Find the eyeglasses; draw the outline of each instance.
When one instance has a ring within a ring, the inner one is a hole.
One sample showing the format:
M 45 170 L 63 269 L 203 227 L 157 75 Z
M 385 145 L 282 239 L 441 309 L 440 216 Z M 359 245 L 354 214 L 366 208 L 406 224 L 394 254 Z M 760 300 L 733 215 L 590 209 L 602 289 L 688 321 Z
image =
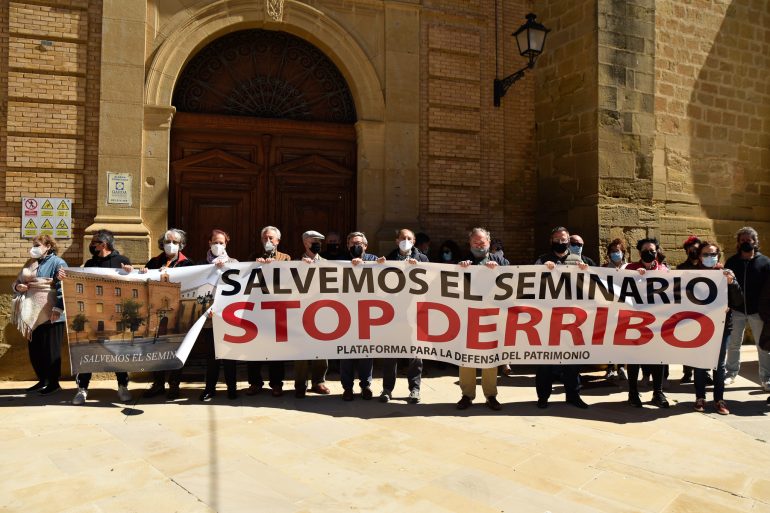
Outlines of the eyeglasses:
M 714 252 L 708 252 L 706 253 L 702 253 L 701 256 L 710 257 L 714 257 L 718 256 L 718 253 Z

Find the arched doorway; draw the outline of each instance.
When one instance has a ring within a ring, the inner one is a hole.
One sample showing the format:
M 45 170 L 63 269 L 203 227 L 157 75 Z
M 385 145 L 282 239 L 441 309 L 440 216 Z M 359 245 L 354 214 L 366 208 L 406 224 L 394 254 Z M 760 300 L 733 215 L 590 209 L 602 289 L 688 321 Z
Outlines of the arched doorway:
M 319 49 L 298 37 L 282 32 L 262 30 L 243 30 L 226 35 L 209 44 L 196 54 L 184 68 L 174 92 L 173 104 L 177 110 L 171 131 L 169 194 L 169 223 L 187 230 L 190 238 L 186 252 L 191 258 L 201 259 L 206 251 L 206 236 L 213 227 L 223 228 L 233 236 L 228 252 L 236 258 L 244 260 L 254 255 L 259 245 L 259 231 L 262 226 L 275 224 L 282 232 L 281 250 L 295 257 L 303 251 L 299 234 L 308 229 L 348 232 L 355 224 L 356 157 L 355 108 L 349 88 L 338 69 Z

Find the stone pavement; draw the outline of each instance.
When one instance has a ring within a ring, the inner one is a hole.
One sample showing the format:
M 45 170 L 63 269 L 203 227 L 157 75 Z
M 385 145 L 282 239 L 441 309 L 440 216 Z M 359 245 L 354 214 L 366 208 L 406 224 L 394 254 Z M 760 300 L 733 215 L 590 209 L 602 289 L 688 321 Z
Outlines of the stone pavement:
M 137 398 L 148 383 L 131 383 L 136 400 L 127 406 L 116 402 L 115 381 L 93 381 L 86 406 L 71 406 L 75 384 L 66 382 L 66 390 L 47 398 L 23 393 L 29 382 L 0 382 L 0 448 L 3 470 L 0 482 L 0 511 L 45 513 L 106 512 L 342 512 L 572 512 L 770 512 L 770 409 L 756 383 L 756 349 L 744 346 L 742 376 L 725 391 L 732 416 L 693 413 L 693 385 L 678 385 L 682 367 L 674 365 L 667 393 L 674 404 L 670 410 L 636 409 L 625 404 L 626 386 L 603 383 L 600 371 L 586 376 L 583 398 L 592 406 L 585 412 L 566 404 L 559 385 L 547 410 L 536 409 L 532 373 L 500 378 L 501 413 L 488 410 L 480 400 L 464 413 L 454 409 L 460 395 L 455 375 L 433 375 L 423 380 L 423 404 L 407 405 L 405 377 L 398 380 L 395 400 L 387 404 L 359 399 L 343 403 L 337 375 L 331 375 L 332 396 L 295 399 L 291 389 L 280 399 L 264 394 L 228 401 L 222 387 L 212 403 L 199 403 L 200 383 L 183 384 L 182 398 L 172 403 Z M 379 393 L 381 380 L 375 380 L 375 394 Z M 652 395 L 642 387 L 643 401 Z

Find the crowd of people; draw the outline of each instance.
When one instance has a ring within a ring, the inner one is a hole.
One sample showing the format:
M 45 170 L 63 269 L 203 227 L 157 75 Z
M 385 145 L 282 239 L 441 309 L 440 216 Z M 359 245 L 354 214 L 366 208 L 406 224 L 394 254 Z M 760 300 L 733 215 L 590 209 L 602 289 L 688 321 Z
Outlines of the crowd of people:
M 740 350 L 748 324 L 759 353 L 759 385 L 770 393 L 770 260 L 759 251 L 759 234 L 752 227 L 742 227 L 736 234 L 736 252 L 722 264 L 722 250 L 716 243 L 691 236 L 682 244 L 688 258 L 675 268 L 725 273 L 728 284 L 728 310 L 716 369 L 684 369 L 682 383 L 694 382 L 696 411 L 706 411 L 706 387 L 713 383 L 713 407 L 718 414 L 730 414 L 724 395 L 725 386 L 733 383 L 740 370 Z M 26 391 L 47 395 L 60 391 L 61 347 L 66 327 L 61 286 L 67 264 L 57 254 L 57 242 L 48 234 L 33 238 L 29 258 L 14 283 L 13 322 L 28 341 L 30 361 L 38 381 Z M 452 240 L 443 241 L 435 258 L 430 259 L 430 237 L 405 228 L 398 231 L 393 251 L 382 257 L 369 253 L 366 235 L 355 230 L 344 239 L 332 231 L 325 235 L 313 230 L 302 233 L 304 252 L 296 258 L 310 264 L 331 260 L 345 260 L 356 266 L 368 262 L 405 261 L 416 266 L 431 261 L 462 266 L 483 266 L 491 269 L 508 265 L 501 240 L 492 238 L 488 230 L 475 227 L 469 234 L 465 252 Z M 644 237 L 635 244 L 640 260 L 629 262 L 630 252 L 623 239 L 617 238 L 606 244 L 604 267 L 647 273 L 663 273 L 670 270 L 658 240 Z M 652 381 L 651 404 L 663 409 L 671 406 L 663 390 L 668 374 L 667 365 L 608 365 L 605 380 L 628 380 L 628 403 L 636 408 L 643 405 L 638 386 L 640 369 L 643 382 Z M 535 378 L 538 408 L 547 408 L 555 380 L 563 383 L 567 402 L 583 410 L 589 407 L 581 397 L 580 367 L 576 365 L 538 365 Z M 583 237 L 558 226 L 549 233 L 549 251 L 532 262 L 552 269 L 560 265 L 576 265 L 582 270 L 598 265 L 583 253 Z M 223 367 L 228 399 L 237 399 L 236 361 L 215 359 L 213 328 L 208 319 L 197 342 L 208 347 L 204 389 L 199 398 L 208 402 L 215 397 L 220 365 Z M 406 365 L 409 404 L 419 403 L 424 361 L 414 357 L 403 360 L 391 358 L 381 360 L 383 387 L 378 399 L 385 404 L 392 399 L 400 363 Z M 195 265 L 183 252 L 188 236 L 183 230 L 171 228 L 157 241 L 160 253 L 136 271 L 140 272 Z M 343 401 L 354 401 L 355 377 L 359 378 L 360 398 L 371 401 L 374 362 L 372 358 L 343 359 L 338 362 Z M 94 232 L 88 248 L 92 256 L 82 266 L 121 269 L 127 273 L 135 270 L 127 258 L 116 251 L 114 235 L 105 229 Z M 294 396 L 301 399 L 309 392 L 322 395 L 331 394 L 325 383 L 329 365 L 328 360 L 294 361 Z M 246 395 L 261 394 L 265 389 L 261 366 L 267 365 L 269 392 L 276 397 L 283 396 L 286 361 L 247 362 L 248 384 Z M 269 225 L 262 229 L 257 261 L 264 264 L 291 260 L 291 256 L 280 251 L 281 231 Z M 181 370 L 154 372 L 152 385 L 144 392 L 144 398 L 164 394 L 169 401 L 180 397 Z M 198 262 L 222 267 L 237 261 L 228 255 L 229 234 L 216 228 L 208 235 L 209 252 Z M 482 393 L 487 407 L 496 411 L 503 408 L 497 398 L 498 373 L 511 374 L 511 367 L 480 369 Z M 471 406 L 476 396 L 478 368 L 459 367 L 460 399 L 455 406 L 463 411 Z M 79 406 L 86 402 L 91 374 L 76 375 L 77 391 L 71 403 Z M 118 397 L 123 403 L 132 400 L 127 373 L 117 372 Z

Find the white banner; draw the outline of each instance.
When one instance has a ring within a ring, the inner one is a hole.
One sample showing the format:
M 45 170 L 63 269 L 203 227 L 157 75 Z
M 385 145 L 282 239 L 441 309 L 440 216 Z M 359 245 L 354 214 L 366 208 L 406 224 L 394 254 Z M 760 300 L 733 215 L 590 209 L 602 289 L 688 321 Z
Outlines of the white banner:
M 711 369 L 716 363 L 724 328 L 727 297 L 726 277 L 719 271 L 636 272 L 593 267 L 583 271 L 573 266 L 558 266 L 551 272 L 544 266 L 467 267 L 440 264 L 366 263 L 354 267 L 350 263 L 328 261 L 318 265 L 301 262 L 245 263 L 232 265 L 224 272 L 217 287 L 213 310 L 217 358 L 241 360 L 287 360 L 406 357 L 414 356 L 474 367 L 491 367 L 503 364 L 676 363 Z

